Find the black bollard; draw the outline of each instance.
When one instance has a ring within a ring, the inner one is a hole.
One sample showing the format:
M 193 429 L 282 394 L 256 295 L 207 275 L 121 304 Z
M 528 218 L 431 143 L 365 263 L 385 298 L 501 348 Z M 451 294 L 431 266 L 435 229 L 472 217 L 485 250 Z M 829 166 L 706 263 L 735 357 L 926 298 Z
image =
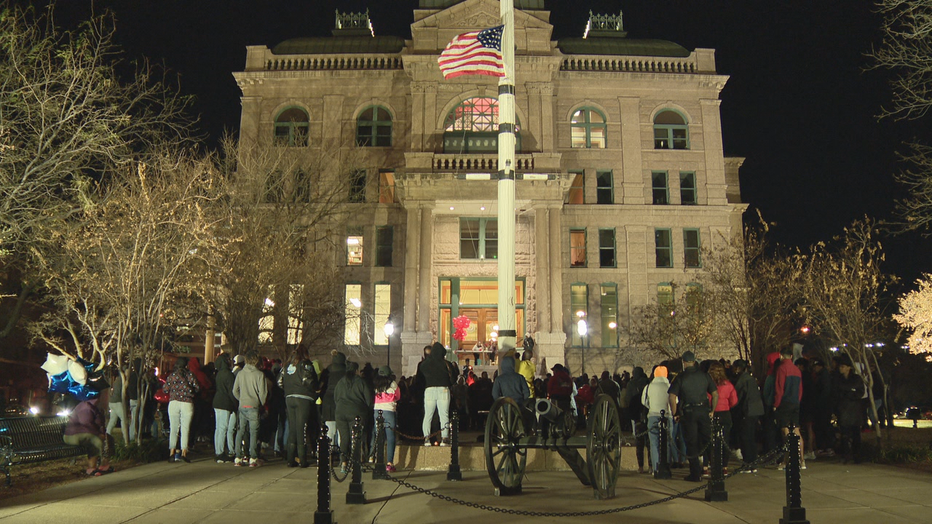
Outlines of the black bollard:
M 314 515 L 314 524 L 334 524 L 333 512 L 330 507 L 331 499 L 331 465 L 329 460 L 318 460 L 317 510 Z M 328 457 L 330 454 L 330 440 L 328 436 L 326 426 L 324 426 L 320 433 L 320 437 L 318 440 L 318 457 Z
M 724 440 L 723 429 L 718 419 L 713 417 L 712 421 L 711 460 L 711 479 L 707 485 L 705 496 L 706 502 L 723 502 L 728 500 L 728 495 L 725 489 L 723 465 Z
M 366 504 L 366 496 L 362 479 L 361 456 L 361 441 L 363 429 L 360 417 L 356 417 L 353 427 L 352 434 L 351 464 L 352 476 L 348 491 L 345 500 L 346 504 Z
M 451 460 L 448 471 L 447 478 L 448 481 L 462 481 L 462 476 L 459 463 L 458 436 L 459 431 L 458 414 L 455 405 L 451 415 L 450 423 L 451 427 Z
M 659 427 L 660 432 L 658 445 L 659 461 L 657 469 L 654 473 L 654 479 L 668 479 L 672 478 L 672 474 L 669 462 L 669 443 L 668 438 L 670 429 L 668 425 L 669 423 L 665 410 L 661 410 L 660 414 Z
M 380 408 L 376 421 L 376 432 L 374 456 L 375 456 L 374 468 L 372 474 L 372 480 L 388 479 L 385 461 L 385 437 L 383 412 Z
M 780 524 L 810 524 L 806 517 L 806 512 L 801 503 L 801 490 L 799 444 L 800 437 L 795 432 L 796 427 L 790 426 L 786 444 L 787 449 L 785 466 L 786 498 L 786 504 L 783 509 L 783 518 L 779 519 Z

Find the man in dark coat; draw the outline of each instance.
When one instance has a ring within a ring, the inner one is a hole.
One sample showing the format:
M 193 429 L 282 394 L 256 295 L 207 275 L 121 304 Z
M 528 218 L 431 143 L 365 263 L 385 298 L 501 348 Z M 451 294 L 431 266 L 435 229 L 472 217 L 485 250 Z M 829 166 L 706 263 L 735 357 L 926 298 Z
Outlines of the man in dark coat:
M 684 371 L 675 378 L 668 391 L 670 404 L 674 411 L 674 418 L 679 419 L 682 424 L 690 472 L 685 480 L 692 482 L 701 482 L 702 469 L 700 459 L 700 453 L 711 440 L 711 421 L 710 414 L 712 407 L 718 404 L 718 392 L 715 384 L 708 374 L 702 372 L 696 364 L 695 354 L 687 350 L 682 357 Z M 712 398 L 710 403 L 709 394 Z
M 638 470 L 641 474 L 645 471 L 644 464 L 644 452 L 646 445 L 647 434 L 646 415 L 641 399 L 643 391 L 648 384 L 649 380 L 642 367 L 639 366 L 634 368 L 631 377 L 624 391 L 623 404 L 626 408 L 628 417 L 631 421 L 632 426 L 632 430 L 635 436 L 636 446 L 636 456 L 638 464 Z
M 756 437 L 757 427 L 761 417 L 764 413 L 764 408 L 759 388 L 757 382 L 748 371 L 748 363 L 744 360 L 737 360 L 732 364 L 732 368 L 736 374 L 734 385 L 738 401 L 732 411 L 734 415 L 739 444 L 742 454 L 742 458 L 745 465 L 751 464 L 757 460 L 757 442 Z M 757 472 L 756 468 L 748 467 L 742 468 L 742 472 L 749 473 Z
M 215 381 L 216 389 L 212 404 L 215 414 L 215 430 L 214 437 L 215 459 L 217 463 L 232 462 L 235 452 L 235 435 L 237 427 L 237 422 L 238 401 L 233 395 L 235 376 L 232 371 L 232 364 L 229 353 L 221 353 L 216 360 L 215 365 L 217 371 Z
M 334 446 L 340 446 L 339 435 L 336 429 L 335 405 L 334 394 L 337 385 L 344 376 L 346 372 L 346 354 L 334 350 L 332 353 L 332 361 L 326 370 L 326 384 L 323 385 L 323 396 L 321 406 L 321 419 L 326 423 L 328 430 L 328 436 L 332 441 Z
M 861 376 L 854 372 L 852 361 L 848 355 L 837 356 L 838 373 L 833 382 L 833 392 L 835 409 L 839 430 L 842 440 L 842 451 L 844 455 L 844 462 L 854 461 L 856 463 L 860 462 L 861 427 L 864 422 L 864 413 L 862 401 L 865 390 L 865 385 Z
M 515 359 L 511 356 L 502 357 L 500 368 L 501 372 L 494 382 L 492 392 L 492 397 L 496 400 L 502 397 L 508 397 L 514 400 L 522 408 L 530 397 L 530 391 L 524 378 L 515 371 Z
M 359 441 L 359 446 L 364 442 L 365 426 L 373 420 L 372 412 L 374 401 L 374 393 L 368 385 L 357 373 L 359 366 L 354 362 L 347 362 L 344 376 L 336 386 L 334 393 L 336 425 L 340 440 L 340 447 L 344 473 L 346 469 L 346 464 L 350 457 L 352 446 L 351 429 L 358 416 L 363 426 L 363 431 Z M 359 456 L 366 456 L 364 453 Z

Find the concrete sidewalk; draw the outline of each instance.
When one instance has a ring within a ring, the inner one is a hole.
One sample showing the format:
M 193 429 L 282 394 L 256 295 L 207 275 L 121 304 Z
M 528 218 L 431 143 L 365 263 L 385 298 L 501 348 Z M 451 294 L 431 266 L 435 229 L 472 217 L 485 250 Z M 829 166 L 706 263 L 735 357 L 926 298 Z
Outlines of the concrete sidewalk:
M 316 505 L 316 468 L 288 469 L 279 461 L 256 468 L 238 468 L 204 459 L 188 464 L 155 463 L 73 483 L 26 496 L 0 501 L 0 523 L 36 524 L 185 523 L 261 524 L 313 522 Z M 373 481 L 369 473 L 363 475 L 368 504 L 348 507 L 344 502 L 349 483 L 333 483 L 332 499 L 335 521 L 344 524 L 369 522 L 415 524 L 453 523 L 474 524 L 479 519 L 508 523 L 573 522 L 617 522 L 623 519 L 644 523 L 720 524 L 743 523 L 778 524 L 785 498 L 783 471 L 762 468 L 758 474 L 741 474 L 726 480 L 729 502 L 705 503 L 701 491 L 688 497 L 640 509 L 604 516 L 546 518 L 503 514 L 467 507 L 415 492 L 392 481 Z M 878 524 L 932 523 L 932 475 L 900 468 L 871 465 L 845 465 L 812 461 L 802 477 L 803 503 L 811 523 Z M 446 482 L 444 472 L 398 471 L 396 477 L 447 496 L 490 506 L 526 511 L 597 511 L 644 503 L 698 486 L 681 480 L 655 481 L 649 476 L 625 471 L 619 478 L 615 500 L 594 501 L 591 489 L 582 486 L 571 472 L 528 472 L 522 496 L 495 497 L 486 472 L 463 472 L 463 482 Z M 681 478 L 684 470 L 674 470 L 675 477 Z

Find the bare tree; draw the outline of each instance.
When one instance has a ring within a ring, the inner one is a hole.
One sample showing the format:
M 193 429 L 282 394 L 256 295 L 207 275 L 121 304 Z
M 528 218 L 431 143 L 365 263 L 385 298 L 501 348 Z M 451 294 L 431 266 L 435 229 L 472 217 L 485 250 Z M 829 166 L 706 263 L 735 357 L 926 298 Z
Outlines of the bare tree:
M 659 357 L 663 359 L 678 359 L 685 350 L 693 351 L 699 358 L 718 357 L 715 341 L 715 324 L 714 309 L 710 306 L 709 297 L 698 284 L 682 285 L 670 282 L 670 292 L 652 303 L 635 309 L 628 333 L 629 342 L 635 347 L 651 356 L 647 360 Z
M 57 248 L 48 233 L 56 231 L 62 223 L 82 211 L 94 189 L 91 181 L 103 172 L 133 162 L 148 145 L 174 135 L 177 139 L 187 136 L 192 121 L 183 117 L 188 100 L 169 87 L 146 65 L 140 65 L 130 81 L 122 81 L 115 72 L 120 56 L 113 42 L 114 28 L 112 15 L 104 14 L 90 19 L 74 31 L 60 31 L 53 23 L 52 10 L 40 13 L 32 8 L 9 7 L 6 1 L 0 5 L 0 269 L 8 275 L 25 279 L 9 315 L 0 325 L 0 338 L 9 335 L 27 299 L 39 283 L 23 271 L 37 250 Z

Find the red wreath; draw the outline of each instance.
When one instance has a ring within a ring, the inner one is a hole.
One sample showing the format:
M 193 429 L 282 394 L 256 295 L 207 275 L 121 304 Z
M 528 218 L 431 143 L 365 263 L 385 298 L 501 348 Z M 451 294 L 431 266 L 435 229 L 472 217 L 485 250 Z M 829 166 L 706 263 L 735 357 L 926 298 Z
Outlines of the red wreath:
M 471 322 L 469 318 L 465 316 L 461 315 L 453 319 L 453 325 L 455 329 L 453 336 L 454 339 L 462 342 L 466 337 L 466 329 L 470 326 Z

